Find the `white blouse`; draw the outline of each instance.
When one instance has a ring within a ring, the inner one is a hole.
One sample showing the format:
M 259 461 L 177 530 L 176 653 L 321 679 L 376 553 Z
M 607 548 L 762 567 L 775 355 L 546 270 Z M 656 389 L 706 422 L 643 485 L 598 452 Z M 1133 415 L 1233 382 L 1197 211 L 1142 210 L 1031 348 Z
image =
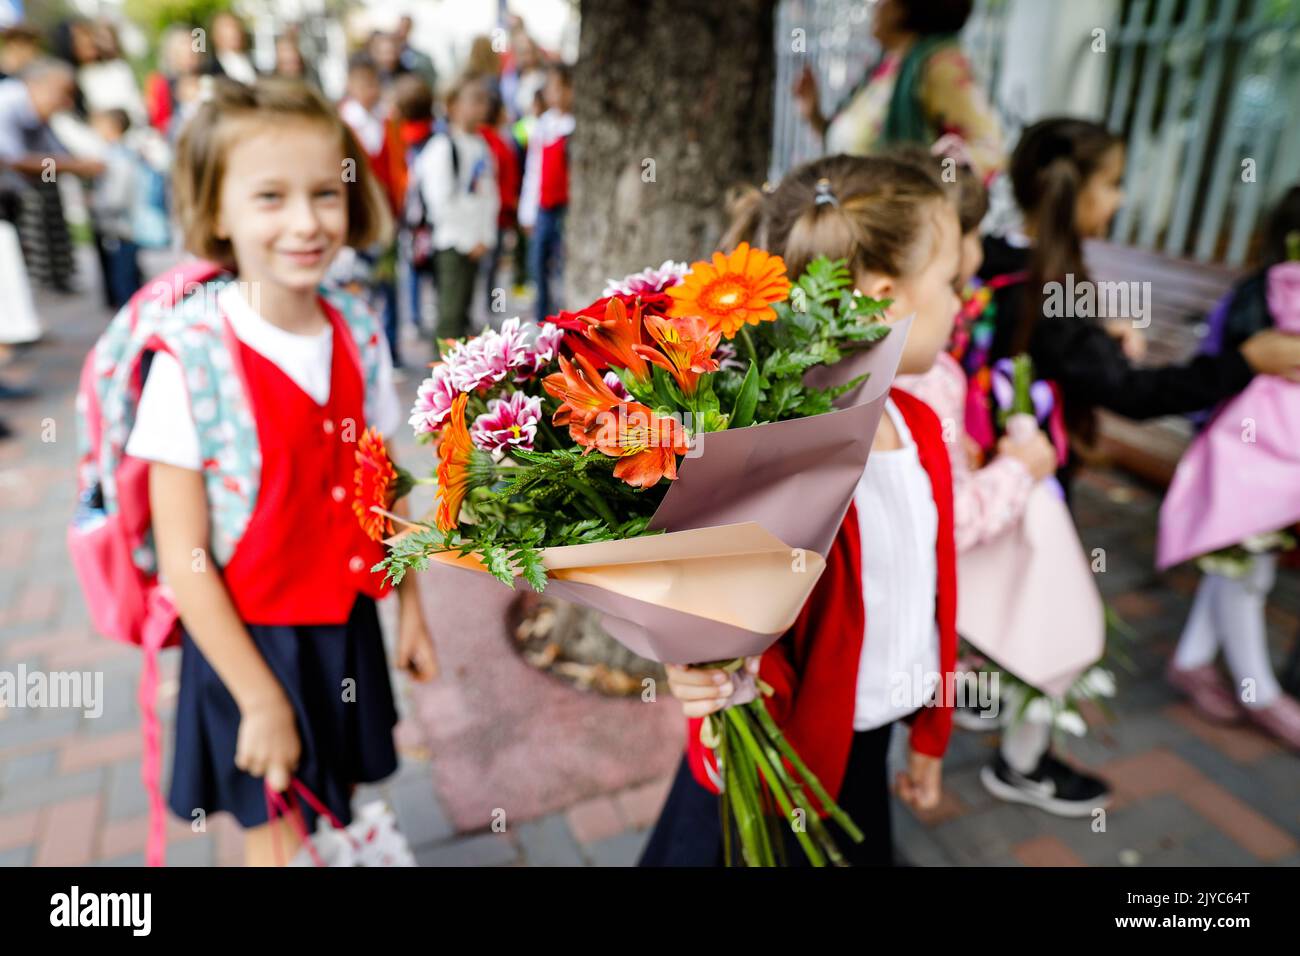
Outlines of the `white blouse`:
M 936 611 L 938 513 L 930 480 L 922 465 L 912 436 L 892 399 L 884 407 L 900 436 L 901 449 L 872 452 L 854 495 L 861 534 L 863 587 L 866 625 L 858 671 L 854 731 L 879 728 L 918 709 L 930 698 L 939 682 L 939 636 L 935 617 Z
M 159 351 L 153 357 L 137 410 L 136 419 L 125 450 L 133 457 L 194 470 L 202 470 L 198 433 L 191 413 L 183 369 L 172 355 Z M 218 305 L 230 322 L 234 336 L 276 365 L 318 405 L 324 405 L 329 399 L 332 376 L 333 326 L 328 325 L 318 333 L 303 335 L 291 333 L 272 324 L 255 311 L 243 295 L 237 283 L 231 283 L 218 294 Z M 387 437 L 395 433 L 405 418 L 396 392 L 387 341 L 379 342 L 379 371 L 376 392 L 366 407 L 375 413 L 374 425 Z

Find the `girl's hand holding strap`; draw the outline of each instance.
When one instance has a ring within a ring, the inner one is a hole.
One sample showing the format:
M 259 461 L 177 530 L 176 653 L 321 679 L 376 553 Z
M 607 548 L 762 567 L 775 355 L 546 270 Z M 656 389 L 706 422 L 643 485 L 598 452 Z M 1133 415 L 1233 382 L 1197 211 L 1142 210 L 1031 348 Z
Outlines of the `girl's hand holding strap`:
M 161 575 L 173 592 L 180 617 L 192 639 L 234 697 L 241 714 L 235 761 L 240 769 L 265 781 L 275 791 L 286 790 L 299 761 L 301 746 L 294 714 L 286 694 L 247 632 L 234 607 L 220 574 L 208 554 L 209 510 L 201 472 L 156 462 L 150 465 L 149 486 L 155 544 Z

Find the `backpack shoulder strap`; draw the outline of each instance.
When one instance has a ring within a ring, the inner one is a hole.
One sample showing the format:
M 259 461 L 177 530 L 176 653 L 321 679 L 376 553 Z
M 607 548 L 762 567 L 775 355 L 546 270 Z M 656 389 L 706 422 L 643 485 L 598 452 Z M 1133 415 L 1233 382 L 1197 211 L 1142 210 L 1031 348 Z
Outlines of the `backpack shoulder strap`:
M 456 145 L 454 137 L 449 128 L 444 134 L 448 143 L 454 180 L 457 186 L 459 185 L 460 165 L 460 161 L 459 152 Z

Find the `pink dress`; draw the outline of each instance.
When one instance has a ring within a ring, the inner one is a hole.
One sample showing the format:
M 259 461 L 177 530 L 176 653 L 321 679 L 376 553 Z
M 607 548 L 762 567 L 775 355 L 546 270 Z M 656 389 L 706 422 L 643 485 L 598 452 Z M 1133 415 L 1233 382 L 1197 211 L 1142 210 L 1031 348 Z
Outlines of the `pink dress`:
M 1184 454 L 1161 508 L 1157 564 L 1160 569 L 1239 543 L 1248 538 L 1285 529 L 1300 520 L 1300 385 L 1275 376 L 1259 375 L 1238 396 L 1226 402 Z M 1278 330 L 1300 334 L 1300 261 L 1275 264 L 1267 274 L 1267 305 Z

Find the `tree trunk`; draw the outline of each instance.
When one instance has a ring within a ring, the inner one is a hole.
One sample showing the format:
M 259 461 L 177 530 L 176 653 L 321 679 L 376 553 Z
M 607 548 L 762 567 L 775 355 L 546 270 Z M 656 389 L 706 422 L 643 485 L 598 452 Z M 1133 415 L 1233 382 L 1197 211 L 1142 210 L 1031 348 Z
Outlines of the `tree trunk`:
M 725 192 L 736 183 L 762 184 L 767 172 L 771 139 L 774 66 L 774 0 L 586 0 L 581 5 L 580 57 L 574 72 L 575 130 L 569 143 L 571 202 L 565 229 L 566 308 L 580 307 L 598 298 L 606 281 L 671 259 L 691 261 L 710 254 L 726 225 Z M 567 664 L 617 674 L 620 679 L 579 683 L 610 693 L 638 693 L 642 676 L 661 674 L 657 667 L 636 657 L 601 632 L 596 614 L 556 603 L 552 618 L 543 618 L 530 645 L 551 645 L 525 657 L 565 677 Z
M 724 198 L 727 187 L 739 183 L 762 184 L 767 174 L 771 139 L 774 66 L 774 0 L 590 0 L 581 4 L 580 56 L 574 74 L 575 129 L 570 144 L 571 205 L 566 226 L 566 305 L 579 307 L 597 298 L 606 280 L 672 259 L 689 261 L 710 254 L 726 225 Z

